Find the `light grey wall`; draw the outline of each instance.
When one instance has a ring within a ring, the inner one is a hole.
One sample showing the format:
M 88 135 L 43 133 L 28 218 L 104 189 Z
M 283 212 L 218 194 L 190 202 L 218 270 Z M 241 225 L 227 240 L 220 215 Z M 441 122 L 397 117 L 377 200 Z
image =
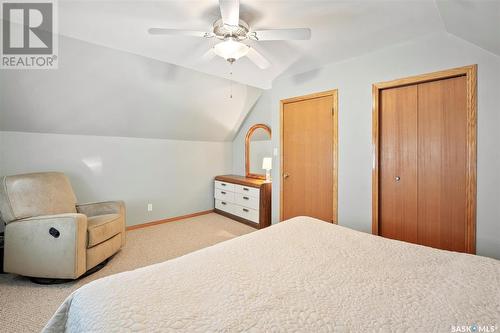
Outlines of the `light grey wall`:
M 68 175 L 74 188 L 79 202 L 88 202 L 110 200 L 125 200 L 127 207 L 127 224 L 132 225 L 212 209 L 213 205 L 213 176 L 230 173 L 232 164 L 232 150 L 230 142 L 211 142 L 90 136 L 9 132 L 0 132 L 0 162 L 2 173 L 6 175 L 42 171 L 62 171 Z M 153 212 L 147 212 L 147 203 L 153 203 Z
M 137 55 L 67 37 L 59 36 L 59 68 L 55 70 L 0 70 L 0 131 L 5 131 L 0 136 L 0 175 L 49 170 L 65 171 L 70 177 L 80 201 L 123 199 L 127 204 L 129 225 L 186 214 L 213 208 L 212 180 L 214 176 L 232 172 L 232 150 L 230 141 L 260 95 L 261 90 L 224 79 Z M 153 213 L 146 212 L 147 203 L 153 203 Z M 233 98 L 229 98 L 232 88 Z
M 271 90 L 265 90 L 253 107 L 234 138 L 232 143 L 233 155 L 233 173 L 239 175 L 245 175 L 245 137 L 250 127 L 256 124 L 265 124 L 271 127 L 272 117 L 271 96 Z M 273 131 L 272 138 L 276 135 Z M 274 160 L 273 165 L 274 167 Z
M 482 255 L 500 258 L 500 148 L 500 132 L 498 128 L 500 121 L 500 57 L 444 32 L 415 40 L 346 61 L 301 74 L 276 80 L 273 85 L 271 101 L 273 132 L 278 134 L 280 130 L 279 109 L 279 101 L 283 99 L 338 88 L 339 94 L 339 224 L 367 232 L 371 232 L 371 186 L 372 156 L 371 133 L 372 104 L 371 87 L 372 83 L 472 64 L 478 64 L 478 143 L 477 252 Z M 279 160 L 275 158 L 273 172 L 273 222 L 279 221 Z M 279 147 L 279 136 L 273 135 L 274 147 Z

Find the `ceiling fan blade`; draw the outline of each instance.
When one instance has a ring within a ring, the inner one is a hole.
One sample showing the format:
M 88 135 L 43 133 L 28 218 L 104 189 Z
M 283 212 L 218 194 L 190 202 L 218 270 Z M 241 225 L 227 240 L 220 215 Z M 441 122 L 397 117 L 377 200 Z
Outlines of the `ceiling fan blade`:
M 239 6 L 240 8 L 239 0 L 219 0 L 219 4 L 222 18 L 224 24 L 232 26 L 238 26 L 239 24 Z
M 270 67 L 270 62 L 261 54 L 253 48 L 250 48 L 246 56 L 255 64 L 260 68 L 262 69 L 266 69 Z
M 205 38 L 211 37 L 211 34 L 206 32 L 189 30 L 176 29 L 160 28 L 151 28 L 149 29 L 148 30 L 149 34 L 156 35 L 178 35 L 182 36 L 203 37 L 207 37 Z
M 251 33 L 251 37 L 256 40 L 260 41 L 283 40 L 309 40 L 311 37 L 311 29 L 307 28 L 295 28 L 293 29 L 275 29 L 263 30 L 255 31 Z
M 204 62 L 208 62 L 212 60 L 216 55 L 216 54 L 213 47 L 206 52 L 204 54 L 201 59 L 203 63 Z

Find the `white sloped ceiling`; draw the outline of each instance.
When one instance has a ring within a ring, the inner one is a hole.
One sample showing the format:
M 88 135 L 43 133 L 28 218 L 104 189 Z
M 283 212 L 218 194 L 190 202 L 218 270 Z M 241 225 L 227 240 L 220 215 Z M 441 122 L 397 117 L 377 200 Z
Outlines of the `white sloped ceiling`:
M 249 111 L 262 93 L 259 89 L 156 60 L 91 44 L 62 36 L 59 41 L 59 68 L 55 70 L 0 70 L 0 130 L 74 134 L 193 140 L 230 141 Z
M 500 1 L 496 0 L 439 0 L 437 3 L 439 9 L 447 31 L 451 33 L 499 56 L 500 56 Z

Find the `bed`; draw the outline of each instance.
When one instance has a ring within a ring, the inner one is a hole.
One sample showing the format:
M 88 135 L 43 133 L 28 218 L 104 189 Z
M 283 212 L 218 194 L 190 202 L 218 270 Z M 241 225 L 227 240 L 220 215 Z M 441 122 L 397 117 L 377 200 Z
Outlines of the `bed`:
M 282 331 L 316 332 L 335 331 L 437 331 L 448 332 L 473 325 L 494 328 L 500 326 L 500 261 L 484 257 L 445 251 L 382 238 L 306 217 L 298 217 L 282 223 L 158 264 L 96 280 L 77 290 L 67 298 L 44 328 L 44 332 L 148 332 L 183 331 L 189 332 Z

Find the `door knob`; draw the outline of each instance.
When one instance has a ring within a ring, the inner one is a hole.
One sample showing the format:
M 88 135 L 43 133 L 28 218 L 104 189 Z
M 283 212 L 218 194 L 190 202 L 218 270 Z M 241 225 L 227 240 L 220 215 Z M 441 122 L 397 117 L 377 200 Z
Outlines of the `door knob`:
M 396 182 L 399 182 L 401 178 L 398 176 L 396 176 L 395 179 Z
M 283 176 L 284 179 L 287 179 L 290 175 L 286 173 L 284 173 Z

